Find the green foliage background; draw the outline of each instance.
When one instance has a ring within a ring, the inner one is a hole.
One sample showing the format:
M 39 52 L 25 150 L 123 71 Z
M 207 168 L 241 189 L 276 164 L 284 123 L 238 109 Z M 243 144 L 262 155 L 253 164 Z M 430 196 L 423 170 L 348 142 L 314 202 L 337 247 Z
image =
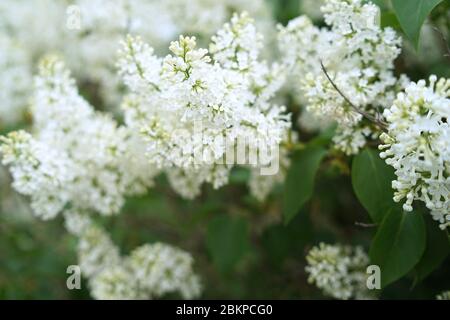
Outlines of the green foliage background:
M 325 297 L 313 286 L 308 284 L 304 269 L 306 252 L 318 242 L 360 244 L 370 251 L 371 261 L 383 267 L 383 288 L 381 299 L 434 298 L 439 292 L 450 289 L 450 264 L 448 235 L 441 231 L 424 208 L 417 207 L 413 214 L 404 213 L 399 205 L 393 204 L 390 186 L 393 173 L 378 156 L 376 149 L 367 149 L 352 160 L 328 150 L 330 131 L 317 138 L 301 132 L 300 137 L 306 148 L 293 153 L 293 163 L 284 186 L 279 186 L 263 204 L 250 197 L 245 183 L 249 174 L 243 168 L 233 171 L 230 185 L 216 191 L 206 187 L 200 198 L 193 201 L 184 201 L 174 194 L 164 177 L 159 178 L 155 186 L 146 197 L 129 199 L 120 216 L 104 219 L 97 217 L 125 253 L 146 242 L 163 241 L 180 247 L 192 253 L 196 261 L 196 270 L 201 275 L 205 290 L 203 298 L 320 299 Z M 66 290 L 66 267 L 76 263 L 76 240 L 64 230 L 62 218 L 45 222 L 11 210 L 7 212 L 0 212 L 0 299 L 90 299 L 85 281 L 82 290 Z M 426 52 L 421 51 L 419 36 L 420 26 L 426 16 L 444 32 L 450 33 L 450 20 L 441 17 L 450 9 L 450 1 L 422 0 L 375 0 L 382 9 L 381 23 L 393 27 L 404 35 L 406 48 L 397 62 L 397 72 L 406 74 L 414 80 L 428 77 L 430 73 L 450 77 L 450 60 L 446 57 L 430 63 Z M 282 24 L 301 14 L 299 0 L 271 0 L 276 18 Z M 26 201 L 10 190 L 8 180 L 0 186 L 1 199 L 13 199 L 18 212 L 29 211 Z M 288 106 L 295 116 L 299 107 L 292 104 Z

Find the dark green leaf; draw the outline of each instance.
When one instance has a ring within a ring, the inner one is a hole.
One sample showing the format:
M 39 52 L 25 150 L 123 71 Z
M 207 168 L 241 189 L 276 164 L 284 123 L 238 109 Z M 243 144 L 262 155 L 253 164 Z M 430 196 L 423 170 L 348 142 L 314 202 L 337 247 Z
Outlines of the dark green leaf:
M 436 7 L 443 0 L 392 0 L 392 4 L 395 12 L 398 18 L 400 24 L 407 37 L 412 41 L 416 48 L 418 47 L 419 37 L 421 28 L 425 20 L 434 7 Z
M 285 223 L 287 223 L 294 217 L 313 194 L 314 184 L 315 177 L 323 158 L 326 154 L 326 150 L 322 147 L 313 145 L 295 153 L 292 158 L 292 163 L 287 174 L 283 195 L 283 214 Z
M 235 167 L 237 168 L 233 168 L 233 169 L 231 172 L 229 181 L 233 184 L 242 184 L 246 183 L 249 179 L 250 173 L 248 169 L 247 168 L 239 167 Z
M 429 70 L 429 74 L 433 74 L 437 76 L 437 77 L 441 77 L 450 78 L 450 67 L 449 63 L 445 62 L 439 62 L 439 63 L 432 65 Z
M 291 240 L 286 230 L 286 226 L 282 225 L 277 225 L 267 230 L 263 235 L 261 240 L 264 247 L 268 254 L 271 261 L 274 265 L 281 265 L 284 259 L 288 256 L 291 251 Z
M 271 227 L 264 232 L 261 239 L 262 244 L 272 265 L 279 267 L 281 266 L 287 257 L 291 256 L 295 257 L 302 254 L 307 243 L 312 241 L 313 233 L 311 222 L 308 214 L 302 211 L 300 215 L 299 213 L 288 225 L 281 225 L 281 224 Z
M 393 193 L 391 184 L 395 177 L 393 169 L 384 162 L 379 156 L 378 152 L 370 149 L 366 149 L 357 155 L 353 161 L 352 168 L 352 183 L 355 194 L 361 203 L 368 212 L 372 220 L 376 223 L 380 223 L 388 210 L 393 206 Z
M 416 273 L 416 282 L 421 281 L 427 277 L 431 273 L 443 262 L 448 255 L 450 251 L 450 245 L 448 235 L 446 231 L 439 228 L 437 222 L 433 220 L 429 214 L 427 214 L 426 223 L 426 230 L 427 234 L 426 241 L 426 248 L 424 253 L 420 261 L 417 265 L 415 269 Z
M 397 280 L 412 270 L 419 261 L 422 256 L 425 249 L 426 241 L 426 236 L 425 225 L 421 214 L 414 212 L 406 212 L 402 210 L 399 205 L 391 209 L 383 220 L 373 240 L 370 250 L 370 254 L 371 264 L 379 265 L 381 272 L 381 282 L 382 288 Z
M 385 28 L 386 27 L 390 27 L 398 31 L 402 30 L 401 29 L 401 27 L 397 17 L 395 14 L 395 13 L 390 12 L 386 12 L 381 15 L 381 27 Z
M 300 15 L 300 10 L 299 1 L 297 0 L 270 0 L 269 3 L 272 6 L 275 17 L 277 21 L 282 23 L 286 25 L 288 21 Z
M 335 135 L 336 129 L 336 125 L 332 124 L 334 125 L 331 125 L 327 128 L 323 130 L 320 134 L 309 142 L 310 147 L 311 146 L 327 146 L 332 140 Z
M 249 249 L 249 239 L 247 221 L 243 219 L 233 219 L 226 215 L 222 215 L 213 218 L 210 222 L 208 226 L 206 243 L 208 251 L 213 260 L 214 264 L 218 267 L 221 272 L 226 273 L 231 271 Z

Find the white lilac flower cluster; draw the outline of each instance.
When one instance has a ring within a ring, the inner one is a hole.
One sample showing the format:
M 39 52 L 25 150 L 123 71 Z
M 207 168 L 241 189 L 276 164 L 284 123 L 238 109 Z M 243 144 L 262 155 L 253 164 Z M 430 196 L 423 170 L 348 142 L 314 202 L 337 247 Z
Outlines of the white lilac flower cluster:
M 282 54 L 283 62 L 287 65 L 289 72 L 288 90 L 293 93 L 293 96 L 300 105 L 307 105 L 308 101 L 305 96 L 300 82 L 307 74 L 312 73 L 316 75 L 320 75 L 321 69 L 319 58 L 326 56 L 331 49 L 330 44 L 333 39 L 333 33 L 327 30 L 316 27 L 308 16 L 304 15 L 290 21 L 286 27 L 278 26 L 278 45 Z M 319 116 L 304 107 L 298 120 L 299 127 L 307 131 L 312 132 L 325 129 L 334 122 L 332 117 L 326 116 Z
M 285 108 L 273 104 L 269 101 L 284 82 L 283 69 L 277 65 L 271 65 L 258 59 L 262 48 L 262 36 L 257 33 L 251 19 L 245 13 L 234 17 L 213 37 L 209 50 L 196 48 L 196 38 L 182 36 L 170 45 L 171 54 L 162 59 L 154 54 L 154 50 L 139 38 L 129 36 L 123 44 L 118 63 L 119 71 L 130 92 L 124 104 L 124 109 L 127 125 L 140 133 L 146 142 L 146 153 L 151 163 L 163 169 L 168 169 L 168 176 L 177 191 L 185 197 L 191 198 L 199 194 L 202 183 L 208 182 L 217 188 L 227 183 L 229 170 L 236 162 L 241 146 L 250 153 L 254 151 L 258 158 L 257 164 L 266 164 L 279 156 L 278 149 L 290 126 L 289 116 L 285 112 Z
M 403 209 L 411 212 L 413 200 L 423 201 L 431 212 L 433 218 L 439 222 L 442 230 L 450 226 L 450 88 L 450 80 L 442 78 L 438 80 L 436 76 L 431 76 L 428 85 L 425 80 L 421 80 L 416 83 L 412 82 L 406 87 L 405 92 L 399 93 L 392 106 L 384 111 L 384 115 L 388 124 L 388 132 L 381 135 L 384 144 L 380 145 L 381 157 L 386 158 L 386 163 L 394 167 L 397 178 L 391 185 L 396 191 L 393 199 L 398 202 L 404 199 Z
M 172 292 L 179 292 L 183 298 L 190 299 L 200 296 L 201 288 L 199 277 L 193 271 L 193 259 L 191 255 L 177 248 L 161 243 L 154 243 L 141 246 L 133 251 L 128 258 L 127 264 L 128 264 L 139 284 L 139 288 L 150 297 L 161 297 Z
M 31 197 L 31 204 L 35 214 L 45 219 L 52 218 L 65 209 L 72 208 L 84 211 L 91 211 L 106 215 L 118 213 L 127 195 L 144 192 L 152 183 L 152 178 L 156 173 L 139 151 L 139 138 L 124 127 L 118 126 L 114 120 L 106 115 L 96 112 L 78 93 L 74 81 L 62 62 L 52 55 L 41 60 L 39 75 L 35 79 L 35 87 L 31 111 L 34 122 L 34 135 L 22 131 L 10 133 L 7 137 L 3 137 L 0 152 L 3 157 L 3 164 L 8 165 L 14 179 L 13 186 L 20 193 Z
M 79 238 L 78 247 L 78 260 L 82 274 L 88 278 L 92 296 L 96 299 L 149 299 L 160 298 L 169 294 L 178 293 L 183 299 L 192 299 L 198 297 L 201 293 L 201 287 L 199 278 L 193 271 L 193 259 L 190 254 L 182 250 L 163 243 L 145 244 L 135 249 L 127 256 L 123 257 L 106 232 L 86 215 L 73 211 L 66 214 L 66 227 L 70 232 Z
M 72 176 L 69 170 L 70 166 L 70 161 L 67 156 L 48 146 L 44 143 L 34 139 L 32 136 L 24 131 L 11 132 L 5 137 L 0 137 L 0 153 L 3 155 L 2 164 L 10 167 L 10 172 L 13 179 L 12 185 L 15 190 L 23 195 L 31 197 L 31 206 L 36 215 L 46 219 L 52 218 L 63 209 L 66 203 L 67 194 L 61 190 L 66 185 L 70 184 L 72 180 Z
M 60 43 L 59 33 L 63 28 L 58 21 L 62 21 L 64 17 L 62 1 L 38 0 L 32 2 L 24 0 L 2 0 L 0 4 L 0 86 L 0 127 L 10 128 L 22 123 L 26 120 L 25 114 L 31 94 L 33 67 L 36 58 L 45 51 L 56 50 L 56 42 Z
M 0 33 L 0 96 L 0 128 L 13 126 L 20 122 L 24 117 L 25 112 L 29 96 L 28 90 L 32 84 L 32 71 L 30 58 L 25 48 L 11 37 Z
M 77 0 L 65 1 L 43 0 L 1 0 L 0 5 L 0 39 L 3 56 L 19 59 L 25 54 L 28 61 L 35 62 L 49 52 L 57 52 L 62 55 L 70 68 L 81 83 L 98 87 L 98 93 L 108 110 L 116 111 L 121 99 L 123 90 L 114 68 L 115 57 L 111 53 L 117 50 L 119 41 L 128 33 L 138 34 L 160 51 L 165 53 L 168 43 L 181 33 L 194 33 L 206 40 L 226 21 L 230 18 L 232 13 L 246 10 L 258 18 L 258 23 L 263 27 L 265 32 L 270 33 L 273 23 L 267 3 L 263 0 L 167 0 L 163 1 L 151 0 Z M 22 102 L 24 95 L 14 101 L 3 100 L 2 108 L 7 108 L 9 120 L 18 119 L 22 109 L 13 107 Z M 16 48 L 8 50 L 10 46 L 3 43 L 3 36 L 12 38 L 15 46 L 17 44 L 25 50 L 15 57 Z M 6 83 L 13 76 L 4 70 L 0 59 L 0 84 Z M 22 87 L 18 81 L 12 81 L 15 85 L 13 92 L 9 93 L 10 86 L 3 86 L 2 94 L 13 94 Z M 21 82 L 29 79 L 32 72 L 30 68 L 28 77 L 21 77 Z M 21 63 L 19 68 L 25 68 L 29 64 Z
M 34 0 L 31 2 L 27 0 L 2 0 L 0 3 L 0 33 L 9 35 L 24 47 L 29 55 L 34 60 L 39 59 L 41 55 L 51 51 L 63 49 L 66 43 L 64 34 L 67 3 L 65 1 L 43 0 Z
M 120 81 L 115 73 L 114 64 L 114 56 L 110 53 L 116 51 L 120 40 L 127 34 L 139 35 L 146 43 L 151 43 L 153 48 L 159 53 L 166 53 L 168 43 L 181 33 L 197 35 L 203 39 L 207 39 L 226 21 L 230 18 L 230 12 L 246 10 L 259 17 L 264 22 L 270 21 L 267 6 L 263 0 L 244 1 L 240 0 L 167 0 L 163 1 L 147 0 L 121 0 L 117 1 L 103 0 L 77 0 L 73 3 L 79 9 L 80 19 L 79 29 L 68 30 L 69 37 L 67 54 L 72 67 L 78 76 L 100 85 L 100 94 L 106 103 L 110 105 L 117 105 L 121 98 Z
M 379 130 L 374 130 L 372 123 L 363 118 L 362 113 L 377 118 L 379 109 L 389 106 L 393 99 L 395 90 L 404 80 L 398 81 L 393 73 L 395 59 L 400 52 L 400 39 L 391 28 L 381 28 L 379 22 L 379 10 L 377 6 L 358 0 L 326 0 L 322 8 L 327 28 L 317 28 L 307 16 L 301 16 L 293 20 L 285 27 L 280 27 L 279 42 L 283 49 L 284 59 L 290 70 L 300 91 L 300 100 L 304 102 L 308 111 L 318 117 L 336 121 L 338 126 L 334 141 L 337 148 L 348 154 L 355 154 L 365 145 L 366 141 L 376 135 Z M 332 80 L 339 89 L 351 102 L 350 103 L 339 93 L 326 76 L 321 67 L 322 62 Z
M 306 271 L 309 275 L 308 282 L 314 284 L 327 295 L 337 299 L 366 299 L 371 298 L 370 292 L 367 288 L 366 283 L 367 278 L 366 271 L 369 262 L 369 258 L 362 248 L 358 246 L 356 247 L 340 245 L 341 244 L 332 245 L 320 243 L 319 246 L 313 247 L 309 252 L 306 258 L 307 262 Z
M 89 223 L 82 228 L 77 235 L 78 239 L 77 253 L 79 266 L 83 275 L 90 279 L 94 278 L 98 273 L 107 268 L 120 264 L 121 260 L 119 249 L 115 245 L 106 232 L 101 228 L 88 220 Z M 75 215 L 74 210 L 70 214 Z
M 193 110 L 190 119 L 182 119 L 183 124 L 166 129 L 175 136 L 179 132 L 172 129 L 187 129 L 192 131 L 193 123 L 200 123 L 206 127 L 195 136 L 185 135 L 177 146 L 183 146 L 184 151 L 195 143 L 203 149 L 202 142 L 209 148 L 202 155 L 209 159 L 200 161 L 200 165 L 192 166 L 190 162 L 179 162 L 167 172 L 169 180 L 176 190 L 185 197 L 192 198 L 199 194 L 201 185 L 206 181 L 212 183 L 216 188 L 226 183 L 230 166 L 213 164 L 215 160 L 235 146 L 226 146 L 225 139 L 234 139 L 239 136 L 247 142 L 269 148 L 277 147 L 289 124 L 283 108 L 270 105 L 268 101 L 283 81 L 282 70 L 277 66 L 269 67 L 267 63 L 257 60 L 263 41 L 246 15 L 238 16 L 215 37 L 211 48 L 214 53 L 214 63 L 206 62 L 209 58 L 205 56 L 202 64 L 194 68 L 192 77 L 199 81 L 191 87 L 195 93 L 186 104 L 203 104 L 203 109 Z M 82 155 L 83 159 L 75 159 L 77 169 L 65 170 L 73 176 L 60 179 L 75 181 L 80 185 L 71 189 L 81 189 L 80 184 L 98 189 L 85 200 L 86 196 L 78 197 L 71 191 L 61 192 L 61 196 L 50 196 L 45 188 L 37 188 L 43 191 L 41 195 L 33 194 L 33 198 L 47 197 L 49 208 L 37 214 L 46 218 L 52 217 L 74 199 L 85 208 L 103 212 L 116 212 L 124 199 L 120 194 L 126 190 L 143 189 L 140 183 L 121 183 L 122 180 L 141 178 L 138 168 L 144 172 L 143 178 L 153 175 L 154 169 L 142 167 L 139 137 L 122 127 L 118 127 L 110 117 L 95 112 L 79 97 L 72 79 L 65 72 L 56 70 L 54 76 L 47 70 L 48 76 L 36 79 L 36 91 L 33 104 L 33 116 L 37 133 L 33 138 L 45 144 L 47 149 L 56 148 L 70 158 Z M 82 180 L 73 173 L 77 170 L 95 172 L 92 162 L 106 161 L 101 166 L 112 167 L 121 165 L 122 154 L 131 151 L 137 159 L 135 166 L 122 169 L 133 172 L 117 176 L 108 172 L 99 180 L 84 174 Z M 160 65 L 164 91 L 160 93 L 160 102 L 170 100 L 172 92 L 181 99 L 183 94 L 177 94 L 177 89 L 184 86 L 186 94 L 191 95 L 186 84 L 192 80 L 176 79 L 175 73 L 171 80 L 167 67 L 171 62 L 167 57 Z M 260 193 L 256 197 L 261 199 L 268 191 L 270 186 L 283 178 L 283 172 L 270 178 L 259 177 L 258 170 L 253 170 L 249 189 Z M 133 93 L 126 101 L 126 118 L 132 119 L 138 97 L 147 96 L 145 85 L 139 94 Z M 153 118 L 157 113 L 162 114 L 168 123 L 176 124 L 182 115 L 182 109 L 169 115 L 161 108 L 146 115 Z M 31 77 L 28 68 L 15 84 L 19 84 Z M 97 142 L 87 133 L 97 130 L 102 135 Z M 94 143 L 99 143 L 99 150 L 104 149 L 107 160 L 100 158 Z M 26 93 L 17 94 L 17 100 L 24 104 Z M 203 84 L 202 73 L 213 72 Z M 20 52 L 10 50 L 16 60 L 21 58 Z M 183 38 L 185 42 L 192 46 L 193 38 Z M 176 80 L 180 82 L 179 87 L 170 85 Z M 43 201 L 33 201 L 33 207 L 37 206 Z M 125 139 L 128 147 L 119 146 Z M 20 68 L 15 67 L 10 70 L 19 73 Z M 213 111 L 208 115 L 202 112 L 208 109 Z M 96 19 L 87 25 L 96 26 Z M 287 155 L 280 161 L 287 164 Z M 237 58 L 236 66 L 229 62 Z M 60 83 L 52 87 L 51 81 Z M 237 37 L 230 44 L 231 37 Z M 172 59 L 181 58 L 175 54 Z M 147 131 L 151 124 L 145 124 Z M 160 157 L 160 164 L 166 160 Z M 179 99 L 175 104 L 183 104 Z M 108 183 L 106 179 L 116 180 Z M 21 62 L 20 66 L 29 66 Z M 206 84 L 211 87 L 204 90 Z M 58 97 L 49 97 L 59 93 Z M 156 71 L 155 76 L 160 77 Z
M 111 52 L 116 52 L 120 41 L 127 33 L 139 34 L 159 48 L 169 42 L 176 30 L 174 25 L 164 7 L 165 1 L 147 1 L 125 0 L 112 1 L 108 0 L 76 0 L 70 8 L 74 8 L 67 19 L 74 19 L 73 26 L 69 25 L 66 31 L 68 40 L 64 50 L 71 68 L 77 77 L 88 83 L 92 83 L 98 86 L 99 94 L 110 110 L 117 111 L 117 106 L 120 102 L 122 93 L 121 92 L 120 79 L 117 75 L 114 67 L 115 55 Z

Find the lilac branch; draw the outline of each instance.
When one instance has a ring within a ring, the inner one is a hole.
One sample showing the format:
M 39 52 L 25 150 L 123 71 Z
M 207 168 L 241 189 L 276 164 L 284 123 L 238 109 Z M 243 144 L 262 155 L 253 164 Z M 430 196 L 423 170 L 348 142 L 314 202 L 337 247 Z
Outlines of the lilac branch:
M 349 98 L 343 93 L 331 78 L 322 62 L 323 61 L 320 61 L 321 67 L 326 77 L 333 87 L 346 102 L 351 106 L 354 111 L 363 116 L 363 117 L 377 125 L 382 131 L 386 132 L 387 130 L 387 124 L 381 120 L 379 116 L 375 117 L 372 115 L 360 109 L 351 102 Z

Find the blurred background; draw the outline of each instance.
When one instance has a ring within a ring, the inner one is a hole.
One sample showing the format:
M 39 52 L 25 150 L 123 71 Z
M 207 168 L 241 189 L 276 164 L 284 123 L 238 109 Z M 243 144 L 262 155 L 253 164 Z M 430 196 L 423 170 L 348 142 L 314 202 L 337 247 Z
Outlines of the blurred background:
M 113 217 L 96 217 L 125 254 L 143 243 L 162 241 L 182 248 L 194 255 L 196 272 L 201 275 L 204 288 L 202 298 L 253 299 L 324 299 L 318 288 L 308 284 L 304 269 L 306 252 L 319 242 L 357 244 L 367 247 L 375 229 L 354 224 L 368 222 L 367 214 L 357 201 L 351 186 L 349 159 L 336 157 L 322 162 L 313 197 L 288 226 L 281 220 L 283 185 L 277 186 L 262 204 L 250 195 L 246 183 L 250 172 L 242 168 L 234 170 L 229 184 L 218 191 L 206 186 L 199 198 L 187 202 L 175 194 L 163 175 L 158 178 L 155 185 L 145 197 L 129 198 L 120 215 Z M 266 37 L 268 59 L 276 59 L 277 53 L 273 45 L 277 23 L 285 24 L 299 15 L 307 14 L 319 25 L 323 25 L 320 9 L 321 0 L 173 1 L 136 1 L 136 7 L 131 9 L 131 23 L 106 4 L 114 1 L 2 0 L 0 9 L 0 95 L 4 110 L 0 115 L 0 134 L 19 128 L 27 128 L 31 122 L 26 109 L 35 63 L 44 52 L 57 51 L 63 55 L 76 76 L 82 95 L 98 109 L 113 112 L 120 121 L 121 115 L 117 107 L 122 90 L 114 73 L 114 47 L 127 30 L 141 34 L 163 55 L 169 43 L 180 33 L 198 36 L 200 43 L 207 43 L 210 36 L 236 11 L 246 10 L 255 18 L 258 27 Z M 27 200 L 12 190 L 10 177 L 5 168 L 0 167 L 0 299 L 91 299 L 85 282 L 80 291 L 66 289 L 66 266 L 77 263 L 75 238 L 65 231 L 62 217 L 49 221 L 42 221 L 32 216 Z M 395 65 L 398 74 L 405 73 L 413 80 L 427 77 L 432 73 L 450 78 L 450 63 L 441 53 L 450 29 L 450 1 L 444 1 L 434 12 L 422 31 L 421 43 L 417 51 L 405 40 L 403 52 Z M 414 285 L 412 275 L 388 287 L 381 296 L 386 299 L 433 298 L 438 293 L 450 288 L 450 258 L 440 268 L 419 285 Z M 387 1 L 377 0 L 384 13 L 380 22 L 401 32 Z M 296 117 L 301 113 L 302 107 L 287 91 L 279 97 Z M 301 140 L 309 140 L 316 133 L 297 128 Z M 81 18 L 81 26 L 74 19 L 79 13 Z M 15 63 L 23 69 L 8 67 Z

